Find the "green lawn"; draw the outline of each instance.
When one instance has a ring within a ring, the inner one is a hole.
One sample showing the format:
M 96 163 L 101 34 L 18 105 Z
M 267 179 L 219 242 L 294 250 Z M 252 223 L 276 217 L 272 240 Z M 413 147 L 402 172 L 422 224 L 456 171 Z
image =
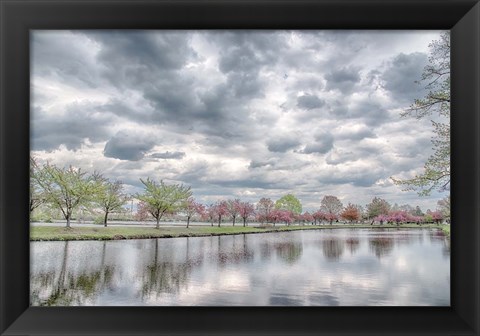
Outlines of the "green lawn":
M 448 236 L 450 236 L 450 225 L 446 225 L 442 224 L 440 227 L 443 232 Z
M 226 226 L 222 227 L 212 226 L 205 226 L 201 227 L 193 226 L 187 229 L 186 227 L 160 227 L 160 229 L 141 227 L 77 227 L 70 228 L 49 226 L 32 226 L 30 230 L 30 240 L 35 241 L 90 240 L 140 239 L 149 238 L 195 237 L 200 236 L 229 235 L 234 234 L 271 232 L 301 230 L 324 229 L 359 228 L 437 228 L 449 235 L 450 229 L 450 225 L 423 225 L 419 226 L 414 224 L 402 225 L 353 225 L 338 224 L 334 225 L 298 226 L 300 225 L 285 226 L 279 226 L 275 227 L 271 226 L 261 227 L 250 226 L 246 227 L 240 226 Z

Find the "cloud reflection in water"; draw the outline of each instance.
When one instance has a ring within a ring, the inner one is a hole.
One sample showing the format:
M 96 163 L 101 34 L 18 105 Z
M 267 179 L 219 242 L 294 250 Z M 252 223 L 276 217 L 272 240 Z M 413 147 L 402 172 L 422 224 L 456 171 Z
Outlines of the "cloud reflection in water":
M 432 230 L 338 230 L 305 231 L 210 237 L 109 241 L 31 242 L 31 304 L 60 306 L 81 305 L 115 306 L 134 305 L 246 305 L 316 306 L 417 305 L 446 306 L 450 305 L 450 244 L 447 238 Z

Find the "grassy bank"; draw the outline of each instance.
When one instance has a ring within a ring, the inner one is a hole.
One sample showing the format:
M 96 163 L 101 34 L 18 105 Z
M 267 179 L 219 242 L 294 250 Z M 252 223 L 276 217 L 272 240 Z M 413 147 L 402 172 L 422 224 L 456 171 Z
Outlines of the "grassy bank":
M 440 225 L 440 229 L 448 236 L 450 236 L 450 225 Z
M 160 229 L 141 227 L 79 227 L 70 228 L 49 226 L 32 226 L 30 232 L 30 241 L 53 241 L 76 240 L 108 240 L 131 239 L 162 238 L 211 236 L 250 233 L 279 232 L 283 231 L 306 230 L 331 229 L 358 228 L 435 228 L 440 229 L 449 235 L 450 227 L 434 225 L 392 225 L 350 225 L 338 224 L 334 225 L 301 226 L 297 225 L 291 226 L 267 226 L 263 227 L 253 226 L 246 227 L 240 226 L 210 227 L 212 226 L 196 227 L 161 227 Z

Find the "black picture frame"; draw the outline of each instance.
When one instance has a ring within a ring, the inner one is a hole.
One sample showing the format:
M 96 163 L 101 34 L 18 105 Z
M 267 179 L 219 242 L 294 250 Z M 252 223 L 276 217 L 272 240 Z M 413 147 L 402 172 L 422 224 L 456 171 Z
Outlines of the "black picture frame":
M 98 1 L 56 0 L 0 0 L 1 47 L 0 182 L 0 332 L 4 335 L 224 335 L 354 335 L 479 335 L 479 250 L 479 185 L 480 5 L 474 0 L 423 0 L 417 1 L 379 0 L 262 0 L 258 1 L 178 0 L 159 1 L 109 0 Z M 340 307 L 336 308 L 318 307 L 281 308 L 249 307 L 215 307 L 207 308 L 167 307 L 144 308 L 128 307 L 69 307 L 55 308 L 29 307 L 29 216 L 28 212 L 29 164 L 29 29 L 109 29 L 123 29 L 369 29 L 451 29 L 452 110 L 451 129 L 452 134 L 451 195 L 452 199 L 451 268 L 451 307 Z

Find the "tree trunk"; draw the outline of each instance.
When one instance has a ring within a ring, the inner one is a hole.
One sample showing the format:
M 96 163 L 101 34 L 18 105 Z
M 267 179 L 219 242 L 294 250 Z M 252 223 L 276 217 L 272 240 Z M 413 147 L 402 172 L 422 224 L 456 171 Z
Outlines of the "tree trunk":
M 107 227 L 108 213 L 108 211 L 105 212 L 104 221 L 104 227 Z
M 218 223 L 218 227 L 222 226 L 221 225 L 221 216 L 219 216 Z
M 235 226 L 235 222 L 236 218 L 237 217 L 233 216 L 233 226 Z
M 156 229 L 159 229 L 159 226 L 160 216 L 157 216 L 156 219 Z
M 190 217 L 187 217 L 187 226 L 185 227 L 189 228 Z
M 66 227 L 69 228 L 70 228 L 70 216 L 72 215 L 68 214 L 67 213 L 66 219 L 67 223 L 66 221 Z

